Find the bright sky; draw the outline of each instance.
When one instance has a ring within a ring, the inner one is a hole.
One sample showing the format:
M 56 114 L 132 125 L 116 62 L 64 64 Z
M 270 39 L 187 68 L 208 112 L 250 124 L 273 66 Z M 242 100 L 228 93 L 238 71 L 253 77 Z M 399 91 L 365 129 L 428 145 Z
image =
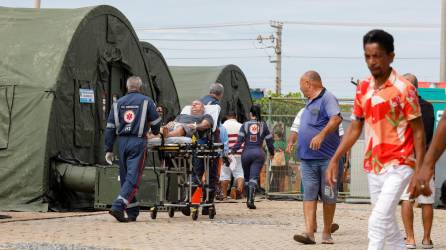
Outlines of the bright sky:
M 116 7 L 130 20 L 140 39 L 146 39 L 157 47 L 163 54 L 169 65 L 213 65 L 236 64 L 243 70 L 251 87 L 274 89 L 275 65 L 270 63 L 267 55 L 273 55 L 273 49 L 261 49 L 254 39 L 259 35 L 269 36 L 275 32 L 269 25 L 269 20 L 285 21 L 283 33 L 282 92 L 298 91 L 298 77 L 306 71 L 312 69 L 320 73 L 326 87 L 338 97 L 353 98 L 354 86 L 350 83 L 350 78 L 362 78 L 370 74 L 363 60 L 362 37 L 371 28 L 382 28 L 394 35 L 396 58 L 393 66 L 400 73 L 412 72 L 422 81 L 439 81 L 440 27 L 440 0 L 377 0 L 373 1 L 357 0 L 284 0 L 276 1 L 254 0 L 227 0 L 223 1 L 211 0 L 165 0 L 153 1 L 145 0 L 123 1 L 72 0 L 68 1 L 52 0 L 42 0 L 42 8 L 73 8 L 104 4 Z M 141 28 L 198 26 L 229 23 L 265 23 L 257 25 L 217 28 L 183 29 L 170 29 L 145 31 Z M 345 26 L 333 25 L 327 26 L 294 24 L 290 22 L 309 22 L 307 21 L 329 23 L 372 23 L 377 25 L 369 26 Z M 15 7 L 33 7 L 34 0 L 0 0 L 0 6 Z M 183 40 L 224 39 L 243 39 L 232 41 L 177 41 Z M 168 41 L 159 39 L 172 39 Z

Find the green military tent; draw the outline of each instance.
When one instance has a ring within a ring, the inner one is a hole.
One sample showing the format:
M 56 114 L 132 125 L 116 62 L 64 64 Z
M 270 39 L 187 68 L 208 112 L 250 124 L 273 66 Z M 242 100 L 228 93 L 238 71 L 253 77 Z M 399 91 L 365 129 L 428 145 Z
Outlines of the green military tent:
M 139 75 L 144 81 L 144 93 L 155 99 L 156 91 L 150 80 L 150 71 L 139 40 L 130 23 L 122 13 L 109 5 L 75 9 L 26 9 L 0 8 L 0 203 L 0 210 L 21 210 L 44 211 L 48 210 L 48 198 L 52 197 L 52 167 L 57 161 L 84 166 L 93 166 L 104 163 L 104 131 L 107 115 L 114 98 L 118 98 L 125 94 L 125 81 L 129 75 Z M 168 93 L 172 98 L 176 99 L 176 93 Z M 172 110 L 178 108 L 174 100 Z
M 146 60 L 150 71 L 150 77 L 154 87 L 156 100 L 157 103 L 165 108 L 164 122 L 165 121 L 173 120 L 180 112 L 180 106 L 174 81 L 164 58 L 160 51 L 156 47 L 151 44 L 147 42 L 140 42 L 141 45 L 146 56 Z
M 248 117 L 252 102 L 248 83 L 244 74 L 238 66 L 234 65 L 225 65 L 223 66 L 171 66 L 170 69 L 172 73 L 179 96 L 181 106 L 188 105 L 194 100 L 209 93 L 209 85 L 216 82 L 223 84 L 224 88 L 224 96 L 222 102 L 222 117 L 229 111 L 233 111 L 236 112 L 239 121 L 245 121 Z

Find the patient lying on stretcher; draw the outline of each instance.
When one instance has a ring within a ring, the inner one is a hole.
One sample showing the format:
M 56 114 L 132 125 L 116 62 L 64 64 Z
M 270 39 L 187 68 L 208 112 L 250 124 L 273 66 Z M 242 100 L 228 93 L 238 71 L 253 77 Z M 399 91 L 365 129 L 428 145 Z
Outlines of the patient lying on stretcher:
M 161 133 L 166 137 L 192 137 L 193 134 L 197 133 L 199 138 L 205 137 L 205 131 L 213 126 L 213 119 L 211 115 L 205 113 L 205 108 L 202 102 L 198 100 L 193 100 L 191 107 L 191 114 L 181 114 L 176 117 L 174 121 L 170 122 L 166 125 L 161 128 Z M 153 138 L 155 136 L 149 135 L 149 138 Z

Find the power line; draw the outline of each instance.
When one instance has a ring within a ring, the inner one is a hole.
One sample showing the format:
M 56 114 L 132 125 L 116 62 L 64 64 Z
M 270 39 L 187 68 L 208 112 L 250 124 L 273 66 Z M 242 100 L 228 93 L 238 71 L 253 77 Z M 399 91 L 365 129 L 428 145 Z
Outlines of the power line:
M 254 41 L 257 39 L 253 38 L 240 38 L 222 39 L 189 39 L 163 38 L 153 38 L 147 39 L 149 38 L 144 38 L 139 40 L 148 41 L 176 41 L 195 42 L 215 42 L 234 41 Z
M 440 28 L 440 24 L 432 24 L 426 23 L 428 24 L 410 23 L 378 23 L 356 22 L 337 22 L 317 21 L 284 21 L 285 24 L 297 25 L 318 26 L 334 26 L 357 27 L 377 27 L 400 28 L 406 28 L 411 29 L 415 28 L 420 29 L 435 29 Z
M 364 59 L 364 57 L 358 56 L 306 56 L 288 55 L 283 56 L 286 58 L 290 58 L 309 59 L 348 59 L 346 60 L 353 59 Z M 395 60 L 439 60 L 439 57 L 395 57 Z
M 250 48 L 164 48 L 158 47 L 159 50 L 163 50 L 182 51 L 244 51 L 251 50 L 255 50 L 258 49 L 254 47 Z
M 211 59 L 234 59 L 239 58 L 237 59 L 258 58 L 264 58 L 267 56 L 218 56 L 214 57 L 175 57 L 165 58 L 168 60 L 193 60 L 204 59 L 202 60 Z
M 306 56 L 288 55 L 282 56 L 286 58 L 307 59 L 318 59 L 351 60 L 357 60 L 359 59 L 364 60 L 364 57 L 356 56 Z M 176 57 L 166 58 L 169 59 L 176 59 L 174 60 L 188 59 L 192 60 L 199 59 L 219 59 L 240 58 L 265 58 L 269 56 L 265 55 L 260 55 L 256 56 L 255 55 L 251 56 L 231 56 L 199 57 Z M 439 60 L 439 57 L 395 57 L 395 60 Z
M 417 23 L 400 23 L 396 22 L 384 23 L 357 22 L 344 22 L 322 21 L 295 21 L 291 20 L 289 21 L 283 21 L 284 24 L 294 25 L 317 26 L 326 26 L 349 27 L 386 27 L 390 28 L 421 29 L 439 29 L 441 24 L 427 23 L 423 24 Z M 177 26 L 144 27 L 136 27 L 135 30 L 140 31 L 170 30 L 202 29 L 217 28 L 234 27 L 251 26 L 268 25 L 270 22 L 240 22 L 236 23 L 207 24 L 184 26 L 181 25 Z
M 136 27 L 135 30 L 147 31 L 160 30 L 169 30 L 190 29 L 197 29 L 216 28 L 233 27 L 248 26 L 267 25 L 270 23 L 268 22 L 241 22 L 237 23 L 231 23 L 211 24 L 192 25 L 190 26 L 174 26 L 154 27 Z

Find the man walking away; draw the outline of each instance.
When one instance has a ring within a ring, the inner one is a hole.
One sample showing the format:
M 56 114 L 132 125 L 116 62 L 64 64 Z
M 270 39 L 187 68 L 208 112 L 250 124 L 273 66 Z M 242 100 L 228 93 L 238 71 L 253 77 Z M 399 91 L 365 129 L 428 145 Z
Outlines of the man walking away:
M 435 198 L 435 193 L 434 180 L 432 177 L 430 181 L 430 186 L 433 192 L 430 196 L 419 196 L 417 199 L 419 205 L 420 203 L 422 210 L 422 219 L 424 231 L 424 236 L 422 240 L 422 249 L 430 249 L 434 247 L 430 237 L 433 219 L 433 205 Z M 401 213 L 406 235 L 406 247 L 409 249 L 416 249 L 416 244 L 414 236 L 413 222 L 414 218 L 413 209 L 413 201 L 409 197 L 407 186 L 401 197 Z M 434 112 L 433 105 L 419 96 L 418 98 L 421 110 L 423 125 L 425 130 L 426 148 L 428 147 L 431 141 L 433 134 L 435 118 L 434 117 Z M 418 79 L 413 75 L 408 73 L 402 76 L 406 79 L 418 89 Z
M 134 76 L 127 79 L 127 87 L 128 93 L 118 100 L 114 102 L 107 121 L 105 140 L 106 152 L 106 161 L 111 165 L 114 157 L 113 152 L 113 146 L 117 136 L 119 136 L 119 158 L 121 190 L 117 198 L 113 203 L 109 213 L 120 222 L 135 221 L 139 213 L 139 207 L 135 198 L 141 179 L 144 167 L 147 140 L 146 137 L 150 124 L 151 132 L 155 135 L 159 133 L 161 122 L 161 118 L 156 110 L 153 100 L 141 93 L 142 81 L 140 77 Z M 127 213 L 127 219 L 124 214 L 125 210 Z
M 223 166 L 221 169 L 220 179 L 221 185 L 222 190 L 226 198 L 228 188 L 231 178 L 231 173 L 234 178 L 236 185 L 237 189 L 237 193 L 236 197 L 238 198 L 242 195 L 244 188 L 244 174 L 241 161 L 241 153 L 243 149 L 243 144 L 241 148 L 235 153 L 234 158 L 236 162 L 235 168 L 232 170 L 227 166 Z M 227 120 L 221 125 L 226 129 L 228 133 L 229 143 L 229 150 L 231 150 L 235 145 L 237 141 L 239 131 L 242 124 L 236 120 L 236 114 L 232 111 L 226 115 Z

